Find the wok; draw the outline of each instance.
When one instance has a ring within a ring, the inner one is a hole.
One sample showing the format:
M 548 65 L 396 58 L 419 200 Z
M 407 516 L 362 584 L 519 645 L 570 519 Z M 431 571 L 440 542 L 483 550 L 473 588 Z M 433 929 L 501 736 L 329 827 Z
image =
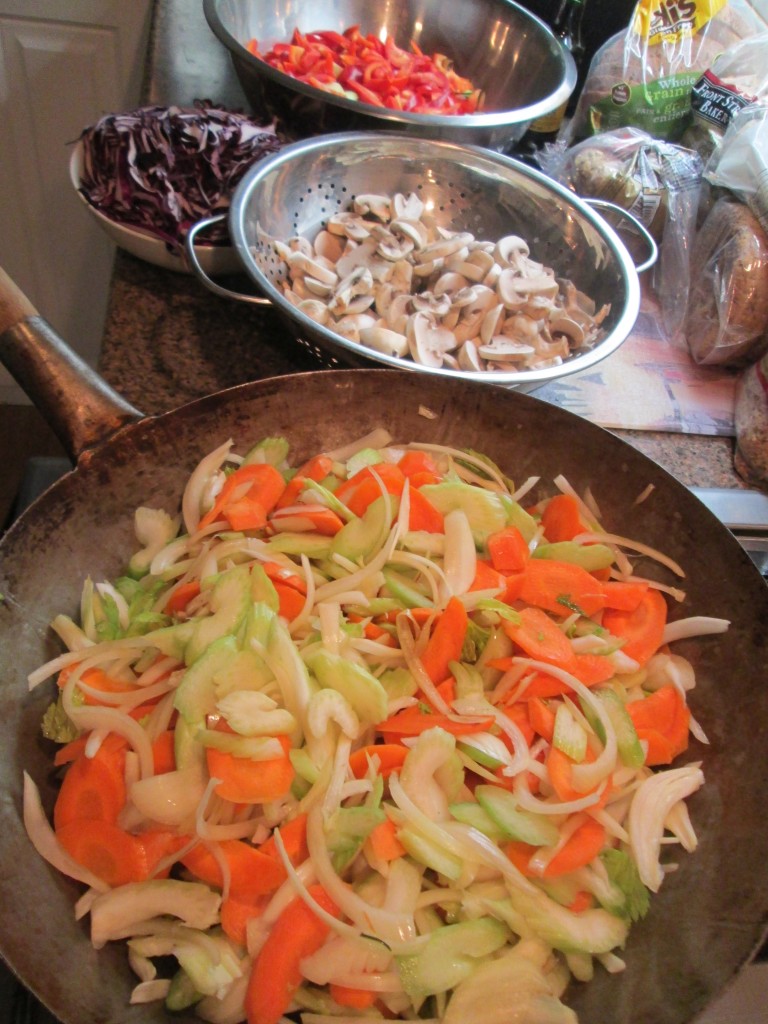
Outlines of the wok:
M 287 435 L 296 458 L 345 442 L 382 423 L 399 439 L 422 439 L 484 450 L 519 481 L 534 473 L 548 479 L 563 472 L 580 492 L 589 486 L 601 505 L 606 525 L 660 547 L 686 567 L 688 597 L 673 615 L 697 613 L 725 617 L 733 623 L 727 635 L 680 643 L 676 649 L 694 663 L 699 681 L 691 702 L 711 745 L 693 744 L 686 757 L 703 761 L 707 783 L 689 802 L 700 840 L 698 852 L 680 855 L 680 869 L 668 876 L 646 919 L 633 927 L 626 951 L 627 970 L 613 977 L 598 967 L 593 983 L 573 986 L 567 997 L 583 1024 L 684 1024 L 720 992 L 761 943 L 768 918 L 768 829 L 764 828 L 768 754 L 763 732 L 768 722 L 768 588 L 733 536 L 678 481 L 616 436 L 532 397 L 488 385 L 419 376 L 389 369 L 324 371 L 263 380 L 227 390 L 155 418 L 145 418 L 84 368 L 20 295 L 9 296 L 10 285 L 0 271 L 0 358 L 42 405 L 78 466 L 33 503 L 0 542 L 0 863 L 0 952 L 22 981 L 66 1024 L 167 1021 L 160 1007 L 127 1005 L 133 980 L 120 944 L 95 953 L 89 945 L 86 921 L 75 922 L 72 908 L 81 888 L 56 873 L 31 848 L 21 822 L 22 770 L 32 773 L 50 810 L 55 789 L 49 743 L 41 738 L 38 724 L 51 695 L 44 686 L 28 694 L 26 674 L 58 651 L 47 624 L 58 611 L 76 614 L 82 579 L 88 572 L 97 580 L 115 576 L 131 551 L 132 515 L 139 503 L 174 509 L 187 473 L 217 441 L 231 436 L 243 443 L 268 433 Z M 650 483 L 655 490 L 643 504 L 633 502 Z

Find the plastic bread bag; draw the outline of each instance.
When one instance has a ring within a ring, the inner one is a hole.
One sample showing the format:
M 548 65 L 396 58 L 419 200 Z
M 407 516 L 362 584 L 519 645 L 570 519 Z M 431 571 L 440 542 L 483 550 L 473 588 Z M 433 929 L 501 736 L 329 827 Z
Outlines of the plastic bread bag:
M 631 127 L 624 127 L 610 132 L 602 133 L 566 148 L 561 142 L 545 146 L 540 156 L 541 169 L 582 197 L 606 200 L 628 211 L 652 234 L 659 246 L 659 258 L 652 272 L 651 282 L 661 311 L 663 335 L 684 345 L 681 332 L 686 313 L 689 283 L 689 259 L 690 239 L 694 236 L 703 168 L 703 162 L 696 152 L 654 138 L 644 131 Z M 617 223 L 615 227 L 623 234 L 622 225 Z
M 691 106 L 693 121 L 680 141 L 689 148 L 695 149 L 706 161 L 720 144 L 733 118 L 746 107 L 755 104 L 768 104 L 768 32 L 741 41 L 716 57 L 709 69 L 705 71 L 694 86 L 691 93 Z
M 594 56 L 570 126 L 564 130 L 568 139 L 573 141 L 628 125 L 643 129 L 656 138 L 677 141 L 692 121 L 691 90 L 718 55 L 728 50 L 737 43 L 768 31 L 768 0 L 638 0 L 627 29 L 607 40 Z
M 745 370 L 737 383 L 735 405 L 736 448 L 734 455 L 734 465 L 738 472 L 747 483 L 765 487 L 768 483 L 768 356 L 763 356 Z
M 733 117 L 720 145 L 714 152 L 705 166 L 704 175 L 708 183 L 714 188 L 726 189 L 747 204 L 768 234 L 768 105 L 755 104 L 742 109 Z
M 715 364 L 740 367 L 759 358 L 768 348 L 768 235 L 750 208 L 733 197 L 719 198 L 706 217 L 694 241 L 691 258 L 691 278 L 685 336 L 692 357 L 698 364 Z

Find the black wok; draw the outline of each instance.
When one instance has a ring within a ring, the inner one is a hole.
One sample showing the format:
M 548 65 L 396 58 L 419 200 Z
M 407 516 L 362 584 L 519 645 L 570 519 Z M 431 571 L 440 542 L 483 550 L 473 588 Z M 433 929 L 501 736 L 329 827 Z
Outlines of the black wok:
M 0 952 L 20 978 L 65 1024 L 167 1021 L 161 1008 L 127 1005 L 132 978 L 122 946 L 92 951 L 85 922 L 75 922 L 72 908 L 81 888 L 56 874 L 32 849 L 21 823 L 22 770 L 31 772 L 49 809 L 54 795 L 50 744 L 40 737 L 39 720 L 51 694 L 45 685 L 29 695 L 26 674 L 58 651 L 47 624 L 58 611 L 76 614 L 83 577 L 113 578 L 130 554 L 133 510 L 142 503 L 175 509 L 185 476 L 204 453 L 229 436 L 243 444 L 268 433 L 287 435 L 297 458 L 345 442 L 382 423 L 398 438 L 432 440 L 484 450 L 519 481 L 533 473 L 548 479 L 563 472 L 580 491 L 589 486 L 600 503 L 606 525 L 660 547 L 687 568 L 687 600 L 673 615 L 699 613 L 731 619 L 727 635 L 680 643 L 677 649 L 694 663 L 699 681 L 691 703 L 711 742 L 708 747 L 694 742 L 686 757 L 703 761 L 707 784 L 689 802 L 701 843 L 695 855 L 680 854 L 680 870 L 668 876 L 646 919 L 633 928 L 626 951 L 627 971 L 613 978 L 598 967 L 593 983 L 573 986 L 568 997 L 583 1024 L 684 1024 L 720 992 L 761 943 L 768 918 L 768 829 L 765 825 L 765 795 L 768 788 L 768 660 L 766 656 L 768 588 L 734 538 L 682 485 L 646 457 L 611 434 L 575 416 L 517 392 L 391 370 L 324 371 L 265 380 L 225 391 L 147 420 L 94 379 L 84 380 L 75 359 L 61 366 L 61 343 L 18 297 L 10 302 L 0 271 L 0 359 L 45 408 L 78 466 L 34 503 L 0 542 Z M 633 502 L 649 483 L 653 494 L 639 506 Z

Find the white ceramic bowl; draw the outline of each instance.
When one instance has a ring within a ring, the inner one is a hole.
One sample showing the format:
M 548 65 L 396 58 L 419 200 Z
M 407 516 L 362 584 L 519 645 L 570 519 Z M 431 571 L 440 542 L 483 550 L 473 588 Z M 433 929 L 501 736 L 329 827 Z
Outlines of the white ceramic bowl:
M 179 251 L 171 251 L 162 239 L 146 230 L 119 222 L 107 216 L 93 206 L 80 191 L 83 165 L 83 145 L 79 140 L 74 147 L 69 162 L 69 171 L 72 184 L 80 199 L 91 215 L 105 232 L 120 248 L 141 259 L 168 270 L 190 273 L 191 268 L 183 248 Z M 194 249 L 202 267 L 213 277 L 235 273 L 242 268 L 233 247 L 198 243 Z

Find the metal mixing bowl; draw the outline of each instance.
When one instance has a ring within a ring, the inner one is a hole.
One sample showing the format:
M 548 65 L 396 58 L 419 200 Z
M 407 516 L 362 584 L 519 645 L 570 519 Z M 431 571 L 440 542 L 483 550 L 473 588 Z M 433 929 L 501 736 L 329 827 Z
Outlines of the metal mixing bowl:
M 575 87 L 576 73 L 572 57 L 542 21 L 510 0 L 389 0 L 384 4 L 365 0 L 213 0 L 204 0 L 204 13 L 213 32 L 229 51 L 240 83 L 252 107 L 278 119 L 282 128 L 296 138 L 317 133 L 356 130 L 392 129 L 425 137 L 449 139 L 506 151 L 519 140 L 532 120 L 559 109 Z M 457 71 L 485 92 L 483 112 L 475 115 L 447 116 L 402 113 L 335 96 L 304 84 L 275 69 L 248 51 L 247 42 L 256 38 L 262 53 L 278 42 L 288 42 L 295 28 L 308 32 L 325 29 L 341 31 L 353 25 L 382 39 L 386 33 L 404 48 L 413 40 L 427 53 L 440 52 L 451 58 Z
M 587 204 L 544 175 L 512 159 L 484 149 L 390 133 L 377 132 L 322 136 L 289 145 L 254 165 L 234 191 L 228 217 L 229 234 L 245 270 L 262 295 L 280 312 L 294 335 L 315 351 L 325 365 L 369 366 L 375 363 L 531 390 L 554 379 L 591 367 L 618 348 L 633 328 L 639 309 L 640 292 L 638 272 L 618 234 Z M 520 235 L 529 245 L 532 258 L 554 269 L 558 277 L 568 279 L 595 301 L 597 308 L 610 303 L 610 312 L 603 323 L 604 335 L 591 349 L 581 350 L 558 366 L 512 372 L 486 372 L 427 367 L 399 357 L 376 352 L 317 323 L 285 298 L 282 285 L 288 278 L 288 266 L 274 245 L 300 235 L 313 240 L 332 214 L 347 209 L 355 195 L 375 193 L 391 196 L 398 192 L 418 194 L 438 224 L 495 242 L 508 234 Z M 187 238 L 187 253 L 200 278 L 218 295 L 263 303 L 265 298 L 242 295 L 208 279 L 194 256 L 195 236 L 213 222 L 209 219 L 194 225 Z

